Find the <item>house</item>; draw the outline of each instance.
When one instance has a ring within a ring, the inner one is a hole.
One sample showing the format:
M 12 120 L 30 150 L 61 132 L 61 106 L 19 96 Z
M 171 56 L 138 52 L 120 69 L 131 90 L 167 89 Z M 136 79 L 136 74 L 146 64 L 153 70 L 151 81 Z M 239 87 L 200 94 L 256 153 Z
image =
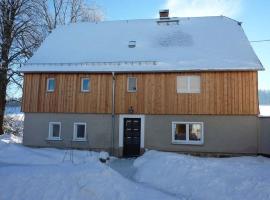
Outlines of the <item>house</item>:
M 258 71 L 264 69 L 253 50 L 239 22 L 223 16 L 207 17 L 173 18 L 168 16 L 169 10 L 161 10 L 159 19 L 109 21 L 94 23 L 79 23 L 59 27 L 50 34 L 27 64 L 23 66 L 21 70 L 24 74 L 23 107 L 25 114 L 25 122 L 23 143 L 28 146 L 44 147 L 77 148 L 96 150 L 105 150 L 119 156 L 135 156 L 147 149 L 178 152 L 228 154 L 258 154 Z

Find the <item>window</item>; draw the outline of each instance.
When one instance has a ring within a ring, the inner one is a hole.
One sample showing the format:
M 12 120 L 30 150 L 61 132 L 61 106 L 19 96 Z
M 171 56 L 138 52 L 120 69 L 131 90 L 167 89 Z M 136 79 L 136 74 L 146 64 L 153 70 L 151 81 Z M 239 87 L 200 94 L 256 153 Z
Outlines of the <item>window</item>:
M 135 77 L 128 77 L 128 79 L 127 88 L 128 92 L 136 92 L 137 90 L 137 78 Z
M 172 143 L 175 144 L 203 144 L 204 140 L 203 129 L 203 123 L 201 122 L 173 122 L 172 125 Z
M 50 122 L 49 125 L 49 134 L 48 139 L 51 140 L 60 140 L 61 132 L 61 123 L 59 122 Z
M 128 47 L 131 48 L 135 48 L 136 46 L 136 41 L 129 41 L 129 43 Z
M 73 140 L 78 141 L 86 141 L 86 123 L 74 123 L 74 131 Z
M 200 93 L 200 76 L 178 76 L 177 79 L 177 93 Z
M 90 79 L 88 78 L 82 78 L 81 81 L 81 92 L 89 92 L 90 90 Z
M 47 81 L 47 91 L 50 92 L 54 92 L 55 88 L 55 79 L 53 78 L 48 78 Z

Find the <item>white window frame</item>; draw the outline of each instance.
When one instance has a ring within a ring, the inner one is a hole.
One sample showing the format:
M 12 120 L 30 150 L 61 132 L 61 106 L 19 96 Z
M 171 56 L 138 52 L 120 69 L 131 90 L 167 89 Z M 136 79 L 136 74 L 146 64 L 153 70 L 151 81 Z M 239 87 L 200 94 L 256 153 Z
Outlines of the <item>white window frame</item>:
M 55 80 L 55 78 L 47 78 L 47 92 L 54 92 L 55 90 L 56 85 Z M 52 90 L 49 89 L 49 84 L 50 80 L 53 80 L 54 82 L 54 89 Z
M 87 139 L 87 131 L 86 133 L 87 129 L 87 126 L 85 122 L 76 122 L 74 123 L 73 132 L 73 141 L 87 141 L 86 137 Z M 85 125 L 85 133 L 84 138 L 78 138 L 77 135 L 77 125 Z
M 85 78 L 81 78 L 81 92 L 90 92 L 91 88 L 91 79 L 89 78 L 83 77 Z M 88 80 L 89 82 L 89 89 L 88 90 L 84 90 L 83 88 L 83 84 L 84 80 Z
M 177 76 L 176 81 L 176 86 L 177 93 L 201 93 L 201 76 L 199 75 L 179 75 L 181 76 Z M 193 77 L 199 77 L 200 83 L 199 81 L 200 85 L 199 83 L 199 89 L 197 90 L 191 90 L 190 86 L 191 84 L 191 78 Z M 178 86 L 177 82 L 178 84 L 178 79 L 182 79 L 180 78 L 187 78 L 188 82 L 187 90 L 180 90 L 182 89 L 177 87 Z
M 127 78 L 127 91 L 130 92 L 137 92 L 137 77 L 133 77 L 131 76 Z M 136 80 L 136 90 L 129 90 L 129 79 L 131 79 L 132 78 Z
M 48 140 L 61 140 L 61 122 L 49 122 L 49 127 Z M 53 137 L 53 125 L 59 125 L 60 126 L 59 131 L 59 137 Z
M 204 143 L 204 123 L 202 122 L 181 122 L 176 121 L 172 122 L 172 144 L 184 144 L 199 145 L 203 145 Z M 195 141 L 189 140 L 189 125 L 191 124 L 200 124 L 201 126 L 201 140 L 199 141 Z M 175 140 L 175 133 L 176 125 L 179 124 L 185 124 L 186 126 L 186 140 Z

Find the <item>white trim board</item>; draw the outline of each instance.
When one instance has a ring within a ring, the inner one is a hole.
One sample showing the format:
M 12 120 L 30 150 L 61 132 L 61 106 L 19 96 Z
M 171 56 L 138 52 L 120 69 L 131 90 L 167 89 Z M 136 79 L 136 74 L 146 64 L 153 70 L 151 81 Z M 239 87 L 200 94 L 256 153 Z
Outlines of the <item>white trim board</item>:
M 141 120 L 141 127 L 140 144 L 140 148 L 144 148 L 145 131 L 145 116 L 143 115 L 135 115 L 129 114 L 131 115 L 119 115 L 119 147 L 123 147 L 124 127 L 123 129 L 124 124 L 123 121 L 124 123 L 124 118 L 140 118 Z

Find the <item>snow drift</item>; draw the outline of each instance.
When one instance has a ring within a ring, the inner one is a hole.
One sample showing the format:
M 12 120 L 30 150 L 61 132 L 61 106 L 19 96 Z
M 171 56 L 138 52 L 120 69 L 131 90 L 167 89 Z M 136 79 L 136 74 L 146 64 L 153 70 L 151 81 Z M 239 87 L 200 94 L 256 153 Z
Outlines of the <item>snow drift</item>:
M 157 200 L 160 199 L 175 199 L 155 189 L 146 188 L 123 177 L 117 172 L 106 165 L 99 162 L 99 154 L 94 152 L 84 151 L 72 151 L 73 160 L 69 159 L 71 151 L 52 149 L 37 149 L 25 147 L 20 144 L 15 144 L 20 140 L 17 138 L 5 136 L 0 136 L 0 178 L 1 182 L 0 193 L 0 200 L 19 200 L 23 199 L 32 200 L 45 200 L 62 199 L 69 200 L 77 199 L 82 200 L 86 199 L 111 200 L 126 200 L 149 199 Z
M 139 158 L 135 160 L 134 165 L 137 169 L 135 179 L 140 182 L 146 183 L 178 196 L 183 195 L 188 199 L 205 200 L 223 200 L 228 199 L 263 200 L 270 199 L 270 159 L 262 157 L 245 157 L 223 158 L 202 158 L 185 155 L 181 155 L 173 153 L 165 153 L 154 151 L 149 151 Z

